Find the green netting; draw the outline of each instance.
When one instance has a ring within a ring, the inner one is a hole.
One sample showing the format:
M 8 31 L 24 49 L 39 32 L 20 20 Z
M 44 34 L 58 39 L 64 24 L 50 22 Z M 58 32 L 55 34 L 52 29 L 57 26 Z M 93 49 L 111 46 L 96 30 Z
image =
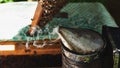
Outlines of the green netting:
M 84 3 L 70 3 L 65 6 L 61 11 L 62 12 L 67 12 L 69 16 L 69 18 L 65 19 L 67 18 L 55 18 L 50 22 L 49 22 L 43 30 L 45 32 L 47 33 L 45 33 L 39 34 L 39 37 L 33 36 L 35 37 L 30 37 L 32 41 L 33 40 L 49 39 L 53 39 L 57 38 L 57 35 L 55 34 L 51 34 L 51 33 L 54 27 L 55 28 L 57 26 L 61 26 L 75 28 L 84 28 L 91 29 L 100 33 L 102 32 L 102 26 L 105 25 L 114 27 L 118 27 L 117 26 L 114 20 L 113 19 L 102 4 L 100 3 L 86 3 L 82 2 Z M 22 28 L 18 34 L 18 35 L 15 36 L 12 40 L 16 41 L 25 40 L 26 40 L 28 36 L 27 36 L 23 33 L 26 33 L 29 27 L 30 26 L 25 26 L 27 27 Z M 47 28 L 49 29 L 46 29 Z

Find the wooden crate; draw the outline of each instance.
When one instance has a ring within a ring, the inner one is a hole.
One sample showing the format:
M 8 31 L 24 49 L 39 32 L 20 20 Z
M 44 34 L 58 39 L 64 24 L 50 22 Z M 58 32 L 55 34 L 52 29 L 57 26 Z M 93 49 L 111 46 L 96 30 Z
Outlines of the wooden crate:
M 2 56 L 15 55 L 38 55 L 51 54 L 55 55 L 56 54 L 60 54 L 61 52 L 60 45 L 61 47 L 60 42 L 57 42 L 52 45 L 46 45 L 45 47 L 41 48 L 37 48 L 33 46 L 32 47 L 32 43 L 30 43 L 30 49 L 28 50 L 26 50 L 25 46 L 25 42 L 23 41 L 18 42 L 10 41 L 2 41 L 4 42 L 0 42 L 0 45 L 4 45 L 2 46 L 13 44 L 11 45 L 15 45 L 15 50 L 13 51 L 0 51 L 0 55 Z M 41 42 L 40 40 L 39 42 Z
M 60 42 L 57 42 L 52 45 L 48 45 L 43 48 L 37 48 L 33 46 L 32 47 L 32 43 L 30 43 L 30 50 L 26 51 L 25 46 L 25 42 L 23 41 L 19 42 L 9 41 L 3 41 L 5 42 L 0 42 L 0 45 L 4 45 L 3 46 L 12 44 L 15 45 L 15 50 L 13 51 L 0 51 L 0 67 L 3 68 L 9 67 L 11 68 L 15 67 L 13 68 L 61 68 L 62 63 L 61 48 Z M 40 40 L 39 42 L 41 42 Z

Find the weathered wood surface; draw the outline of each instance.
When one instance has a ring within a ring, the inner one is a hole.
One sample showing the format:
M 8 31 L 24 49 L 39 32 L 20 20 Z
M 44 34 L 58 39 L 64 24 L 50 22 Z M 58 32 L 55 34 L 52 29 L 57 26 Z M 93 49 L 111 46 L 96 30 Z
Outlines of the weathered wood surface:
M 52 45 L 45 46 L 44 48 L 35 48 L 34 45 L 33 47 L 31 43 L 30 46 L 30 50 L 26 50 L 25 46 L 25 42 L 15 42 L 11 41 L 8 41 L 4 42 L 0 42 L 1 45 L 14 44 L 15 46 L 15 50 L 13 51 L 0 51 L 0 56 L 4 56 L 13 55 L 38 55 L 51 54 L 55 55 L 56 54 L 60 54 L 61 52 L 60 47 L 60 43 L 59 42 Z

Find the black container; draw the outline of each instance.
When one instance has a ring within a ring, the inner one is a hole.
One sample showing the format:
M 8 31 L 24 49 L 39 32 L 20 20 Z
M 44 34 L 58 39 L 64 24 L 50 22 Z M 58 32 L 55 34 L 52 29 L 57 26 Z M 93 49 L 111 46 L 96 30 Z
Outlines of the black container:
M 100 53 L 96 54 L 93 54 L 83 55 L 70 50 L 63 45 L 62 46 L 62 68 L 102 68 L 101 61 L 99 57 Z M 79 57 L 81 57 L 78 61 L 77 58 Z M 88 58 L 87 59 L 87 57 L 88 57 Z
M 95 47 L 97 48 L 94 50 L 92 50 L 91 46 L 88 45 L 89 48 L 91 48 L 91 52 L 89 49 L 89 52 L 84 53 L 84 51 L 78 52 L 75 51 L 68 48 L 62 43 L 62 68 L 106 68 L 103 66 L 103 62 L 105 61 L 106 63 L 106 61 L 101 59 L 105 57 L 103 57 L 104 55 L 104 53 L 103 53 L 105 50 L 106 46 L 105 41 L 100 34 L 94 31 L 90 30 L 85 30 L 81 31 L 82 29 L 80 30 L 82 33 L 80 34 L 79 32 L 79 35 L 84 37 L 81 38 L 85 37 L 85 38 L 87 37 L 83 35 L 85 34 L 81 34 L 83 33 L 87 34 L 86 33 L 89 35 L 87 36 L 93 36 L 89 38 L 92 38 L 88 40 L 90 40 L 93 39 L 91 40 L 97 43 L 99 42 L 100 44 L 100 45 L 99 44 L 95 46 L 100 46 L 99 47 L 100 48 Z M 97 41 L 96 42 L 97 38 L 101 38 L 98 40 L 102 40 L 103 41 L 100 43 L 99 41 Z M 75 29 L 70 30 L 72 29 L 63 28 L 67 30 L 75 31 Z M 103 43 L 103 45 L 101 45 L 101 43 Z M 65 39 L 68 38 L 67 36 Z M 79 39 L 78 35 L 77 36 Z

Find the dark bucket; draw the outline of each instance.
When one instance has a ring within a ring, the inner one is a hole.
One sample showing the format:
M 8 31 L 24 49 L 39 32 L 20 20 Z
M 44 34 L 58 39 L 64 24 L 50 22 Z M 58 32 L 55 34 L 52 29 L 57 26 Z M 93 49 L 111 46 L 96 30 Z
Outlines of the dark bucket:
M 62 48 L 62 68 L 102 68 L 101 62 L 99 56 L 99 52 L 97 55 L 96 53 L 92 54 L 85 55 L 81 54 L 75 52 L 70 50 L 63 45 Z
M 102 39 L 104 44 L 102 45 L 96 45 L 101 47 L 100 48 L 96 48 L 93 53 L 93 50 L 90 51 L 85 53 L 83 52 L 79 53 L 81 52 L 77 52 L 73 50 L 71 50 L 68 48 L 62 43 L 62 68 L 104 68 L 102 64 L 101 57 L 102 53 L 103 53 L 106 46 L 106 45 L 102 37 L 103 36 L 98 36 L 101 37 L 101 41 Z M 90 33 L 96 35 L 96 37 L 98 38 L 97 36 L 100 35 L 100 34 L 96 32 L 94 34 L 94 31 L 87 30 L 88 33 L 89 31 L 93 33 Z M 95 37 L 91 37 L 94 38 L 95 38 Z M 94 41 L 96 40 L 91 40 Z M 89 33 L 88 34 L 89 36 Z M 89 48 L 89 45 L 88 46 Z

